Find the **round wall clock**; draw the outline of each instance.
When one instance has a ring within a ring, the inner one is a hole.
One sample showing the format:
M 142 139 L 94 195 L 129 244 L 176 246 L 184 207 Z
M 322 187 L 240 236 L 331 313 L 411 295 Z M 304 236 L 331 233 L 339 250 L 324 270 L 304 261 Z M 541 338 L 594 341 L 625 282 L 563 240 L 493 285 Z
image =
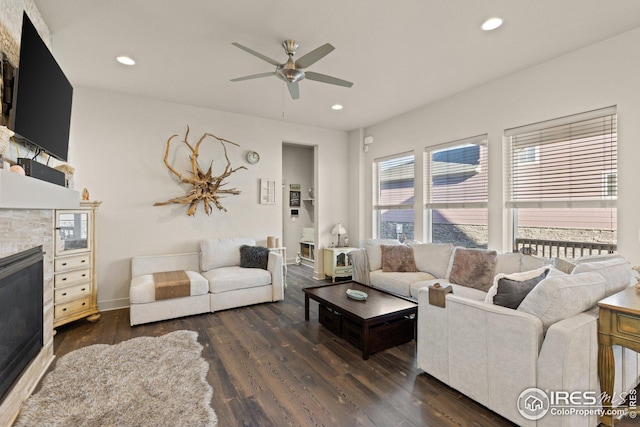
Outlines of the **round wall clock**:
M 249 151 L 246 156 L 246 159 L 248 163 L 253 164 L 257 164 L 260 159 L 260 157 L 258 153 L 254 151 Z

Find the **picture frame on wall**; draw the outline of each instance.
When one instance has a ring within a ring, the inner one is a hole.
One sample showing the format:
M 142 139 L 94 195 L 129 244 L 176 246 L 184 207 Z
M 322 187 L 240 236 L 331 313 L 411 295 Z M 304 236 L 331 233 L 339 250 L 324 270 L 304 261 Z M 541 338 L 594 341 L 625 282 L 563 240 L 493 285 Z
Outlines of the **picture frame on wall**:
M 300 207 L 301 197 L 301 192 L 299 191 L 290 191 L 289 196 L 289 205 L 292 207 Z
M 260 204 L 275 204 L 275 187 L 276 183 L 275 180 L 261 179 L 260 182 Z

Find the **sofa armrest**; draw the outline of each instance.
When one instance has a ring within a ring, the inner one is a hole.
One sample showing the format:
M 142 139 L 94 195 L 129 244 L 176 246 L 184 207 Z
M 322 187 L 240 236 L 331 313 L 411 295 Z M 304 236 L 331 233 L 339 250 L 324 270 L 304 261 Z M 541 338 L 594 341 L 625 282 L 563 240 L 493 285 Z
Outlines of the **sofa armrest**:
M 200 254 L 197 252 L 191 253 L 173 254 L 149 256 L 140 256 L 132 258 L 131 265 L 131 273 L 132 277 L 136 277 L 157 272 L 162 272 L 182 270 L 188 270 L 200 272 Z
M 357 249 L 349 252 L 348 255 L 351 261 L 352 267 L 352 279 L 356 282 L 366 285 L 370 285 L 369 275 L 370 269 L 367 253 L 365 249 Z
M 272 280 L 272 295 L 273 301 L 279 301 L 284 299 L 284 288 L 283 265 L 283 261 L 282 256 L 278 253 L 274 252 L 270 252 L 268 257 L 268 261 L 267 270 L 270 272 Z
M 418 328 L 418 367 L 454 388 L 505 417 L 521 425 L 533 425 L 522 417 L 517 410 L 517 397 L 526 388 L 535 387 L 538 354 L 543 340 L 542 322 L 536 316 L 452 294 L 447 294 L 445 309 L 428 303 L 428 287 L 419 289 Z

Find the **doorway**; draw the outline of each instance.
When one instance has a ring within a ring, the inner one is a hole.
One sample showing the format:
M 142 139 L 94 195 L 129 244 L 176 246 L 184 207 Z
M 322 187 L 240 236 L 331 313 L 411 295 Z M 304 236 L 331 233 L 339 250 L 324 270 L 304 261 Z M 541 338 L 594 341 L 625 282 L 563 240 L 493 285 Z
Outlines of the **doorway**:
M 299 263 L 313 267 L 315 258 L 315 228 L 316 224 L 315 217 L 316 200 L 315 181 L 315 148 L 311 146 L 288 143 L 284 143 L 282 152 L 283 214 L 283 246 L 287 247 L 287 263 Z

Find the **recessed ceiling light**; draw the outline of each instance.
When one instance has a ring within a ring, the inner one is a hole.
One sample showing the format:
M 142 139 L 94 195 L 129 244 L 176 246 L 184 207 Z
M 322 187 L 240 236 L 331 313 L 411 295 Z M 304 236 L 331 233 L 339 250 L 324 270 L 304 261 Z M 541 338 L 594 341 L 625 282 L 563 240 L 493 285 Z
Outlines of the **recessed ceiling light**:
M 481 28 L 486 31 L 490 31 L 496 29 L 502 25 L 503 23 L 503 19 L 499 17 L 493 17 L 488 19 L 483 23 Z
M 127 65 L 134 65 L 135 63 L 135 61 L 131 58 L 127 56 L 119 56 L 115 59 L 122 64 Z
M 339 104 L 336 104 L 331 107 L 334 110 L 342 110 L 343 108 L 343 106 Z

